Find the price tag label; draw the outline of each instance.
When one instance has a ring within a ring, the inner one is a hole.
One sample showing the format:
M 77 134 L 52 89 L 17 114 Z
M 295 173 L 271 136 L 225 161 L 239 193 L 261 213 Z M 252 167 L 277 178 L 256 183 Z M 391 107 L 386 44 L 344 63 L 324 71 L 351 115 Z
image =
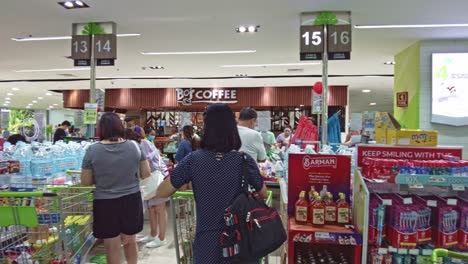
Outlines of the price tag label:
M 422 189 L 425 187 L 421 184 L 412 184 L 408 185 L 410 187 L 408 188 L 415 189 Z
M 390 206 L 392 205 L 392 200 L 388 199 L 383 199 L 382 202 L 383 205 Z
M 404 204 L 413 204 L 413 201 L 411 197 L 407 198 L 404 198 L 403 201 Z
M 456 206 L 458 201 L 456 200 L 458 199 L 447 199 L 447 205 L 451 205 Z
M 330 233 L 326 232 L 316 232 L 315 234 L 315 238 L 318 239 L 330 239 Z
M 432 254 L 432 250 L 430 249 L 423 249 L 422 251 L 422 255 L 427 256 L 431 256 Z
M 412 255 L 419 255 L 419 251 L 420 253 L 419 249 L 411 249 L 410 251 L 409 249 L 409 254 Z
M 460 184 L 453 184 L 452 187 L 454 191 L 465 191 L 465 186 Z
M 402 248 L 398 249 L 398 254 L 407 255 L 408 253 L 408 249 L 407 249 Z
M 398 252 L 398 249 L 390 246 L 388 249 L 389 252 L 394 253 Z
M 388 251 L 390 251 L 386 248 L 379 248 L 378 253 L 381 254 L 388 254 Z
M 428 200 L 427 202 L 427 206 L 430 207 L 437 207 L 437 201 L 435 200 Z

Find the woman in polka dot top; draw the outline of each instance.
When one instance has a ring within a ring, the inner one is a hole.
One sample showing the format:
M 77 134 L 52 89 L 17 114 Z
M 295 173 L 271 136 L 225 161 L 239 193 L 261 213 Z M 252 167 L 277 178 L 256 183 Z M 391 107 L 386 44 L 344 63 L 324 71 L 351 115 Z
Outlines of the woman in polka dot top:
M 178 189 L 188 183 L 192 183 L 197 213 L 196 235 L 194 243 L 194 264 L 215 264 L 232 263 L 223 258 L 219 239 L 225 227 L 224 215 L 225 209 L 231 205 L 234 200 L 241 192 L 242 157 L 238 150 L 242 147 L 233 111 L 225 104 L 218 104 L 209 105 L 204 116 L 204 136 L 201 142 L 201 150 L 193 152 L 182 160 L 167 179 L 158 188 L 156 196 L 161 198 L 170 196 Z M 267 190 L 264 184 L 256 163 L 252 158 L 248 157 L 249 184 L 263 197 L 267 197 Z

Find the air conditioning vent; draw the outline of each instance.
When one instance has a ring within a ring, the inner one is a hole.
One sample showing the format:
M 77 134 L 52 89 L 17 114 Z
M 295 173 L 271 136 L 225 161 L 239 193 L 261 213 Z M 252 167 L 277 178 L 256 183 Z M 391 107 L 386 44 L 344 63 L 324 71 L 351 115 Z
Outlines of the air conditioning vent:
M 64 74 L 56 74 L 63 77 L 78 77 L 75 75 L 67 73 L 62 73 Z
M 304 72 L 304 69 L 302 68 L 290 68 L 292 69 L 288 69 L 287 72 L 291 73 Z

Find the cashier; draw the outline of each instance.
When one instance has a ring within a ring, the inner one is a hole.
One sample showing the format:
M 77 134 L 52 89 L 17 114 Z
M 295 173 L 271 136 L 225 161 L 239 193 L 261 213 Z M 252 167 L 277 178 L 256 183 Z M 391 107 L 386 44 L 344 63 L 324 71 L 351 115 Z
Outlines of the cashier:
M 284 127 L 283 133 L 282 133 L 278 136 L 276 142 L 277 140 L 278 146 L 279 148 L 284 147 L 282 146 L 288 147 L 292 138 L 293 138 L 292 130 L 291 126 L 288 125 Z

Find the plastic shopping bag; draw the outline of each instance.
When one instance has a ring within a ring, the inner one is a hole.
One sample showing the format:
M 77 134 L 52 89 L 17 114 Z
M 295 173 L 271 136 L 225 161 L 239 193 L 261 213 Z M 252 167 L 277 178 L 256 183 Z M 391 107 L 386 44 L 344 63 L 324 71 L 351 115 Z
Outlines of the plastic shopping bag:
M 156 170 L 157 171 L 152 172 L 150 177 L 149 177 L 145 179 L 141 180 L 140 184 L 142 192 L 142 197 L 143 195 L 144 200 L 148 200 L 154 197 L 156 193 L 156 190 L 163 180 L 163 176 L 160 171 Z

